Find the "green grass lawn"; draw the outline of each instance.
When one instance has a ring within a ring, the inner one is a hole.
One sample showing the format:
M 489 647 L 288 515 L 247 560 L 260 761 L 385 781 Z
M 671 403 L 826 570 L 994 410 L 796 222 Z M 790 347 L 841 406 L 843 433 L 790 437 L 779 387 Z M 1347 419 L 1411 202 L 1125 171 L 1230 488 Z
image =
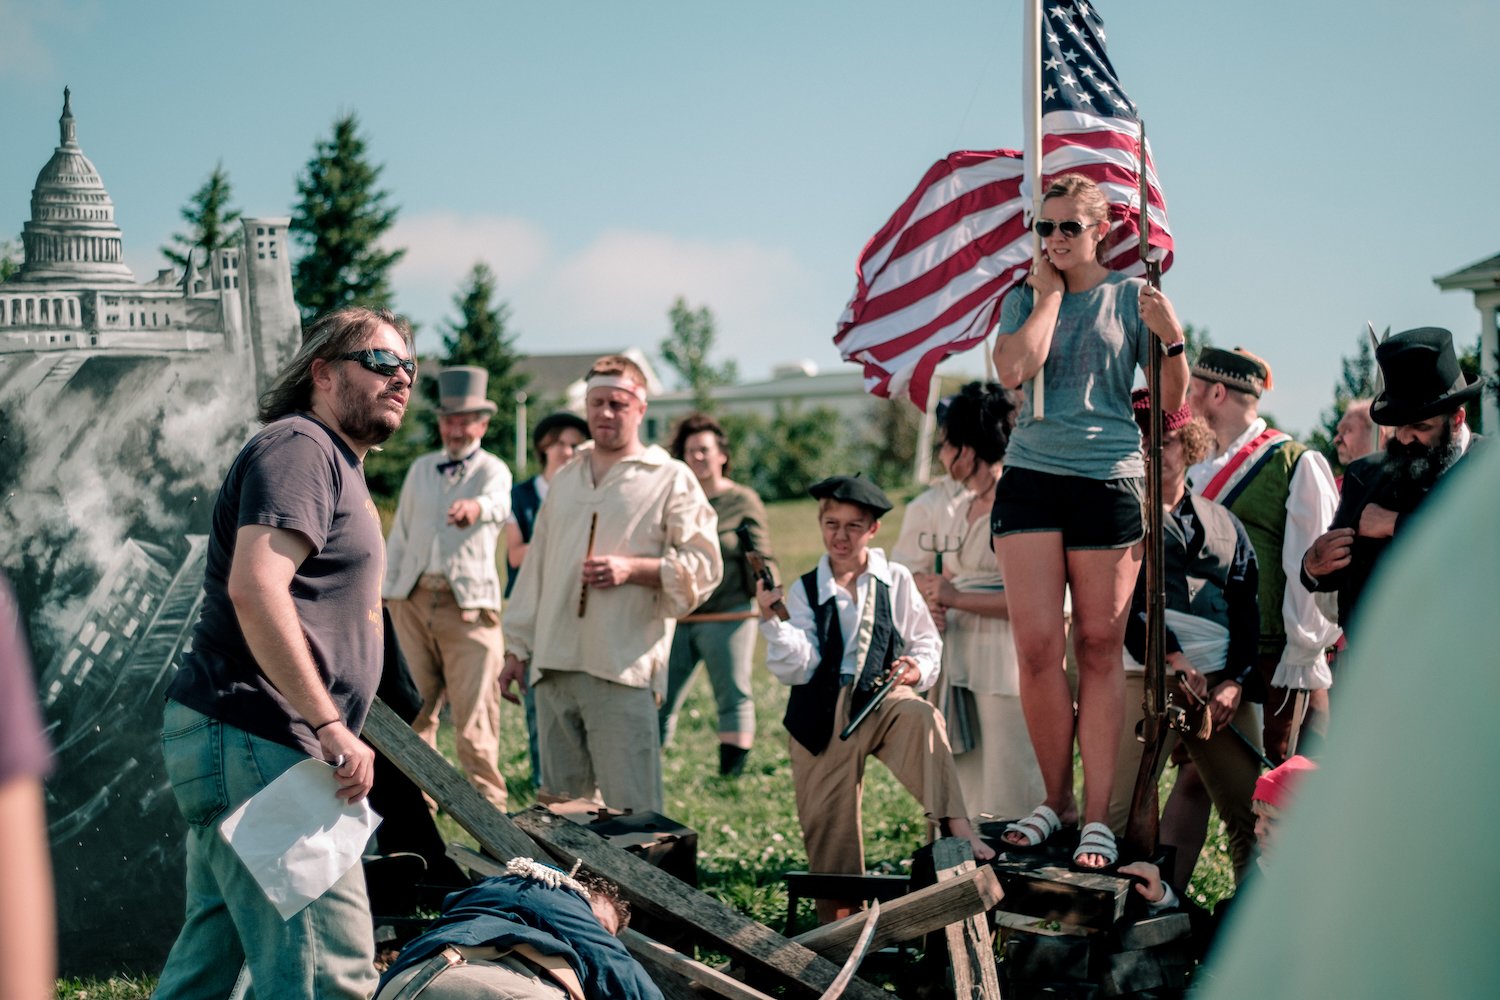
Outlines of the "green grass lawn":
M 664 753 L 665 813 L 697 831 L 700 885 L 705 891 L 779 931 L 785 923 L 786 900 L 781 873 L 807 867 L 795 811 L 785 731 L 780 726 L 787 690 L 764 669 L 764 644 L 758 644 L 754 685 L 758 736 L 742 777 L 728 780 L 717 776 L 717 718 L 707 678 L 701 670 L 688 690 L 674 742 Z M 863 810 L 867 866 L 885 871 L 902 872 L 911 853 L 927 839 L 927 824 L 919 807 L 881 764 L 872 761 L 867 772 Z M 813 500 L 779 503 L 769 507 L 770 532 L 784 577 L 791 580 L 813 566 L 822 551 Z M 502 710 L 501 770 L 509 779 L 512 811 L 532 803 L 524 722 L 520 709 L 507 703 Z M 1221 827 L 1216 816 L 1190 892 L 1200 901 L 1211 903 L 1232 891 L 1233 883 Z M 123 978 L 104 981 L 63 981 L 57 996 L 71 1000 L 133 1000 L 148 997 L 153 982 Z M 897 536 L 904 504 L 899 504 L 883 524 L 877 543 L 889 547 Z M 439 815 L 439 825 L 447 839 L 474 843 L 447 815 Z M 451 730 L 444 726 L 442 740 L 446 754 L 453 760 Z M 809 927 L 812 916 L 809 902 L 798 920 L 801 928 Z M 1171 771 L 1164 779 L 1163 796 L 1168 792 Z

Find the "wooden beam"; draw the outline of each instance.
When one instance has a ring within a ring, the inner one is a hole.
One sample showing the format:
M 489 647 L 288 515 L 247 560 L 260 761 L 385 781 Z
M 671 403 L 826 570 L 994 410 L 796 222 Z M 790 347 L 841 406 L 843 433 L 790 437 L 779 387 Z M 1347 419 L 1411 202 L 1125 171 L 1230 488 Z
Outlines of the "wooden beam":
M 944 930 L 953 976 L 953 994 L 956 1000 L 1001 1000 L 994 948 L 986 917 L 981 912 L 945 926 Z M 968 840 L 955 837 L 946 837 L 934 842 L 933 853 L 937 884 L 941 884 L 974 871 L 978 869 Z
M 384 703 L 377 698 L 373 703 L 361 734 L 446 811 L 492 855 L 505 860 L 519 856 L 542 858 L 545 854 L 538 845 L 515 827 L 508 817 L 481 796 L 458 770 L 419 737 Z
M 870 947 L 875 950 L 939 930 L 956 921 L 988 911 L 999 903 L 1003 895 L 995 872 L 987 866 L 907 894 L 882 905 L 881 919 Z M 793 941 L 829 958 L 841 961 L 849 954 L 862 928 L 864 914 L 856 914 L 796 936 Z
M 619 936 L 621 941 L 632 954 L 656 976 L 659 969 L 667 970 L 718 995 L 734 1000 L 773 1000 L 769 996 L 724 973 L 696 961 L 646 936 L 627 928 Z
M 550 813 L 544 808 L 536 807 L 515 817 L 516 826 L 546 848 L 566 868 L 581 859 L 586 868 L 613 881 L 629 901 L 651 915 L 682 922 L 702 942 L 741 961 L 769 971 L 781 979 L 819 995 L 835 983 L 841 969 L 806 947 L 787 939 L 630 854 L 611 846 L 594 832 Z M 845 995 L 861 1000 L 888 1000 L 888 994 L 857 978 L 846 988 Z M 850 945 L 858 934 L 857 927 L 850 938 Z

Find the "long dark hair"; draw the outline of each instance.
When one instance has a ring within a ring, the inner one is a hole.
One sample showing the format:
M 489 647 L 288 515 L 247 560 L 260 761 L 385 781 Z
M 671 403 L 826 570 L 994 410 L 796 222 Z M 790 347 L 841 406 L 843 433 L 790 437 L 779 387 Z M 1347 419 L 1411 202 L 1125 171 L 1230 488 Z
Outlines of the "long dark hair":
M 318 317 L 304 332 L 302 344 L 296 354 L 259 398 L 258 417 L 262 423 L 269 423 L 291 413 L 308 410 L 311 406 L 312 364 L 316 359 L 331 360 L 361 348 L 381 325 L 389 325 L 396 330 L 410 350 L 414 341 L 409 323 L 388 310 L 349 306 Z

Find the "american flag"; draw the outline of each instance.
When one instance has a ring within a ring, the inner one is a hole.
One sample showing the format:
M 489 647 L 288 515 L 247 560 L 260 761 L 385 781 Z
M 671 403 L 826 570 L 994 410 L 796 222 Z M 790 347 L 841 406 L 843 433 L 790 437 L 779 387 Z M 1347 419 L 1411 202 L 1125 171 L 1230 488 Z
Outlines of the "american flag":
M 997 321 L 1001 299 L 1024 278 L 1031 259 L 1030 217 L 1031 191 L 1019 151 L 957 152 L 932 165 L 916 189 L 859 255 L 856 290 L 839 322 L 834 341 L 845 360 L 863 365 L 866 389 L 879 396 L 906 397 L 925 411 L 932 373 L 944 358 L 983 341 Z M 1045 6 L 1041 42 L 1043 186 L 1057 175 L 1076 171 L 1096 181 L 1111 202 L 1111 229 L 1104 258 L 1110 267 L 1131 274 L 1144 273 L 1138 257 L 1139 120 L 1105 53 L 1103 24 L 1092 4 L 1079 0 Z M 1172 261 L 1172 239 L 1148 144 L 1146 161 L 1152 253 L 1166 271 Z

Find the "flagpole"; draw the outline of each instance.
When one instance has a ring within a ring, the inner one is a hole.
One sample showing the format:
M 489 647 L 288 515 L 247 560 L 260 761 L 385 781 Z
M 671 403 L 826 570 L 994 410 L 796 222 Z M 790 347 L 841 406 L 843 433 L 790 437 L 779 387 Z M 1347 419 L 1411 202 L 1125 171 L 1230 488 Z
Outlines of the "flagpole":
M 1024 95 L 1024 114 L 1026 125 L 1026 140 L 1024 148 L 1026 173 L 1032 192 L 1031 218 L 1033 222 L 1039 217 L 1042 199 L 1041 50 L 1041 0 L 1023 0 L 1025 7 L 1025 24 L 1023 49 Z M 1044 378 L 1045 359 L 1031 381 L 1032 417 L 1039 421 L 1044 418 L 1045 404 Z M 1042 260 L 1041 237 L 1032 229 L 1033 266 Z

